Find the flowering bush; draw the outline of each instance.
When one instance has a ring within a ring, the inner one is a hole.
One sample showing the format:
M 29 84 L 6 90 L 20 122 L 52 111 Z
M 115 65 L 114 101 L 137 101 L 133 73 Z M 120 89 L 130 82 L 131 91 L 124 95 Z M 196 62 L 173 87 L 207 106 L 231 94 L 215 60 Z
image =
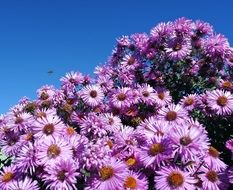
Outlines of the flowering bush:
M 36 100 L 31 101 L 25 97 L 6 114 L 0 116 L 0 148 L 5 157 L 1 157 L 2 167 L 0 174 L 0 189 L 5 190 L 14 190 L 18 189 L 31 190 L 45 189 L 58 190 L 84 189 L 89 190 L 144 190 L 148 189 L 167 190 L 221 190 L 230 189 L 233 182 L 233 167 L 230 166 L 233 146 L 233 50 L 224 36 L 213 32 L 211 24 L 200 21 L 192 21 L 184 18 L 180 18 L 173 22 L 161 23 L 154 27 L 149 34 L 135 34 L 117 39 L 117 44 L 112 54 L 104 65 L 97 67 L 95 71 L 96 77 L 93 79 L 78 72 L 71 72 L 61 78 L 61 89 L 56 89 L 52 86 L 43 86 L 37 92 L 38 96 Z

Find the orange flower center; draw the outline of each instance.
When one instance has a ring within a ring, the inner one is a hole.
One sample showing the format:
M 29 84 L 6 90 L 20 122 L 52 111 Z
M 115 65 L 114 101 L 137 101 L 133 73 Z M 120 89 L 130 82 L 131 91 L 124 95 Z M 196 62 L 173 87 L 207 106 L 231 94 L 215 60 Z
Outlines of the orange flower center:
M 46 124 L 43 129 L 43 133 L 47 135 L 49 135 L 53 134 L 54 130 L 54 125 L 49 123 L 50 124 Z
M 113 168 L 110 166 L 104 166 L 100 169 L 99 173 L 100 171 L 100 176 L 102 180 L 106 180 L 111 178 L 113 176 L 114 172 Z
M 182 185 L 184 182 L 184 177 L 182 176 L 183 175 L 177 172 L 173 172 L 168 176 L 167 180 L 170 186 L 173 186 L 171 187 L 176 188 L 182 186 Z
M 154 156 L 158 154 L 163 152 L 164 150 L 164 148 L 162 144 L 158 143 L 153 143 L 155 144 L 152 144 L 149 150 L 150 155 Z
M 210 156 L 214 157 L 215 158 L 219 157 L 220 152 L 219 154 L 218 150 L 211 146 L 209 149 L 209 152 L 208 152 Z
M 227 105 L 228 99 L 224 96 L 220 96 L 219 98 L 218 96 L 217 103 L 218 105 L 223 107 Z
M 53 144 L 49 146 L 47 152 L 48 157 L 51 158 L 56 158 L 59 154 L 60 156 L 61 151 L 60 147 L 59 147 L 55 144 Z
M 113 146 L 113 143 L 110 139 L 109 141 L 108 139 L 107 144 L 108 145 L 111 150 Z
M 67 127 L 66 130 L 68 135 L 74 135 L 75 133 L 75 131 L 73 127 Z
M 224 81 L 222 84 L 223 87 L 226 88 L 231 88 L 232 87 L 232 83 L 229 81 Z
M 166 115 L 167 122 L 168 121 L 174 121 L 177 117 L 177 113 L 174 111 L 169 111 Z
M 208 171 L 206 174 L 207 179 L 212 182 L 216 182 L 218 180 L 218 176 L 216 172 L 214 171 Z
M 128 177 L 127 177 L 124 183 L 125 188 L 135 189 L 137 186 L 137 182 L 135 178 L 131 176 L 130 176 Z
M 14 173 L 10 172 L 7 172 L 3 174 L 2 179 L 3 182 L 8 182 L 12 180 L 14 176 Z

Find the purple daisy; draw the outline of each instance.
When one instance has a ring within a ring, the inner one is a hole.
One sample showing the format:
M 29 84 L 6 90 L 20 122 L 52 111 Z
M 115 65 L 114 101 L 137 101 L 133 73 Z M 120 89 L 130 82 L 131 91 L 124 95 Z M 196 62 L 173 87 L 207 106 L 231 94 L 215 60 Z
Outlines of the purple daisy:
M 164 120 L 160 120 L 155 117 L 149 117 L 142 122 L 138 128 L 143 130 L 147 138 L 151 138 L 155 136 L 156 134 L 156 136 L 160 135 L 161 136 L 167 136 L 171 129 L 168 125 L 168 123 L 163 121 Z
M 171 140 L 168 138 L 163 136 L 157 135 L 156 135 L 151 139 L 150 139 L 147 145 L 142 147 L 141 146 L 140 155 L 140 160 L 144 165 L 146 167 L 150 167 L 155 168 L 159 167 L 165 163 L 165 161 L 172 157 L 172 153 Z
M 10 156 L 16 155 L 19 151 L 21 149 L 18 149 L 22 146 L 22 142 L 20 141 L 20 137 L 18 133 L 15 133 L 11 131 L 8 131 L 2 140 L 1 138 L 0 140 L 1 150 L 5 155 Z
M 142 102 L 148 105 L 152 105 L 156 103 L 156 95 L 153 88 L 149 85 L 147 84 L 143 84 L 145 85 L 140 86 L 138 90 L 139 90 L 140 97 L 141 101 Z
M 9 185 L 8 188 L 8 190 L 39 190 L 38 184 L 37 181 L 33 181 L 33 180 L 27 177 L 23 180 L 12 181 Z
M 11 182 L 13 182 L 16 178 L 17 173 L 16 168 L 16 166 L 14 165 L 10 165 L 12 166 L 6 166 L 1 169 L 3 171 L 0 171 L 0 188 L 3 190 L 8 190 L 8 187 Z
M 213 27 L 208 23 L 204 22 L 200 20 L 197 20 L 194 25 L 194 30 L 196 34 L 198 37 L 202 37 L 206 35 L 212 35 L 213 33 Z
M 62 84 L 63 85 L 69 83 L 74 83 L 72 84 L 77 85 L 83 82 L 84 77 L 81 73 L 72 71 L 71 72 L 66 74 L 65 76 L 60 79 L 60 80 Z
M 114 107 L 119 108 L 129 107 L 131 103 L 131 89 L 127 87 L 123 87 L 125 88 L 120 88 L 115 91 L 110 98 L 110 102 L 112 103 Z
M 178 61 L 183 59 L 188 56 L 191 52 L 191 44 L 189 40 L 182 40 L 176 39 L 172 39 L 168 44 L 166 48 L 165 48 L 167 55 L 168 53 L 168 58 L 171 60 Z
M 91 141 L 88 143 L 85 142 L 84 149 L 81 155 L 81 159 L 83 163 L 83 168 L 87 168 L 89 170 L 95 170 L 95 169 L 100 167 L 104 164 L 106 160 L 110 159 L 110 155 L 111 151 L 108 145 L 107 143 L 106 145 L 105 139 L 101 138 L 99 138 L 99 139 L 95 141 Z M 80 153 L 82 150 L 82 146 L 80 145 L 77 150 L 81 149 Z
M 47 138 L 53 138 L 56 136 L 61 136 L 64 128 L 65 128 L 65 126 L 59 117 L 55 115 L 47 115 L 46 117 L 38 118 L 35 123 L 35 127 L 34 125 L 33 130 L 35 133 L 35 135 L 34 136 L 39 139 L 42 138 L 42 139 Z
M 181 125 L 177 126 L 174 126 L 174 127 L 170 133 L 170 136 L 173 142 L 173 147 L 174 149 L 173 153 L 174 155 L 179 154 L 181 157 L 183 161 L 196 160 L 197 160 L 199 156 L 203 156 L 208 149 L 208 144 L 209 146 L 208 140 L 203 132 L 204 131 L 200 128 L 194 127 L 187 125 Z
M 182 170 L 177 167 L 173 167 L 169 166 L 171 167 L 162 167 L 160 171 L 156 171 L 155 182 L 155 186 L 157 190 L 195 190 L 195 186 L 194 185 L 197 181 L 191 176 L 189 172 L 182 171 Z
M 189 111 L 193 110 L 196 106 L 197 102 L 196 98 L 197 100 L 197 98 L 196 94 L 191 94 L 187 96 L 186 96 L 181 99 L 180 103 L 185 109 Z
M 124 68 L 126 68 L 128 70 L 134 70 L 141 65 L 140 64 L 140 63 L 136 56 L 128 54 L 126 54 L 121 63 L 121 67 Z
M 203 49 L 206 55 L 212 58 L 220 57 L 224 59 L 225 58 L 227 57 L 230 52 L 230 48 L 228 40 L 222 35 L 220 34 L 216 35 L 213 35 L 208 38 L 203 40 Z
M 52 164 L 61 159 L 66 159 L 72 158 L 73 154 L 71 146 L 70 146 L 66 140 L 58 137 L 54 137 L 56 138 L 45 139 L 42 141 L 38 141 L 35 143 L 37 148 L 38 148 L 38 153 L 37 151 L 36 157 L 38 160 L 39 164 L 43 164 L 47 165 L 48 164 Z
M 134 171 L 129 171 L 129 172 L 126 177 L 124 181 L 124 186 L 125 190 L 143 190 L 148 189 L 148 182 L 145 176 L 139 173 L 133 172 Z
M 92 107 L 94 107 L 100 104 L 102 101 L 104 97 L 104 95 L 101 88 L 99 86 L 95 85 L 88 85 L 83 88 L 81 93 L 81 97 L 85 103 Z
M 159 23 L 158 25 L 151 29 L 150 33 L 153 39 L 157 39 L 157 40 L 161 39 L 166 38 L 172 33 L 172 29 L 171 24 L 172 26 L 171 22 L 167 22 L 169 23 Z
M 75 185 L 77 181 L 76 177 L 80 175 L 79 174 L 77 171 L 79 167 L 77 162 L 74 162 L 74 161 L 70 159 L 64 160 L 63 159 L 54 164 L 49 166 L 45 168 L 46 173 L 47 172 L 43 177 L 43 179 L 44 181 L 51 190 L 66 189 L 72 190 L 76 190 L 77 188 Z
M 33 144 L 32 143 L 28 143 L 28 145 L 24 145 L 21 149 L 19 153 L 15 159 L 15 164 L 19 170 L 20 169 L 23 173 L 27 173 L 28 170 L 31 175 L 35 172 L 35 167 L 38 166 L 38 161 L 36 157 L 36 150 Z
M 201 170 L 202 173 L 198 175 L 202 182 L 202 189 L 205 190 L 227 190 L 229 186 L 227 182 L 227 177 L 222 173 L 211 168 L 202 167 Z
M 227 165 L 221 160 L 220 159 L 220 152 L 216 149 L 214 147 L 210 146 L 208 149 L 207 153 L 206 154 L 203 159 L 208 166 L 209 167 L 210 167 L 217 171 L 221 171 L 226 169 L 227 167 Z
M 228 170 L 228 175 L 229 181 L 232 185 L 233 183 L 233 166 L 231 166 Z
M 124 187 L 124 181 L 128 173 L 128 169 L 126 165 L 122 162 L 112 157 L 109 161 L 106 161 L 104 165 L 98 170 L 98 176 L 92 179 L 89 180 L 92 180 L 88 182 L 88 186 L 84 189 L 89 190 L 94 190 L 92 189 L 99 190 L 112 190 L 117 188 L 119 189 L 123 189 Z
M 171 103 L 172 99 L 172 97 L 170 95 L 169 91 L 165 89 L 161 88 L 157 88 L 155 94 L 156 92 L 156 103 L 160 106 L 164 106 L 170 103 Z
M 208 105 L 211 109 L 216 111 L 216 113 L 220 115 L 224 115 L 233 113 L 233 95 L 228 91 L 217 90 L 219 89 L 212 91 L 207 91 L 206 93 L 207 97 L 207 101 Z
M 117 116 L 115 116 L 111 113 L 107 113 L 103 115 L 106 120 L 106 122 L 108 126 L 107 125 L 107 130 L 111 132 L 116 132 L 120 130 L 120 128 L 122 125 L 121 119 Z
M 170 124 L 180 124 L 185 121 L 183 120 L 187 118 L 187 111 L 183 109 L 181 105 L 177 104 L 178 105 L 173 104 L 169 104 L 171 105 L 168 105 L 168 107 L 163 107 L 159 110 L 158 117 L 158 118 L 163 120 L 169 123 Z

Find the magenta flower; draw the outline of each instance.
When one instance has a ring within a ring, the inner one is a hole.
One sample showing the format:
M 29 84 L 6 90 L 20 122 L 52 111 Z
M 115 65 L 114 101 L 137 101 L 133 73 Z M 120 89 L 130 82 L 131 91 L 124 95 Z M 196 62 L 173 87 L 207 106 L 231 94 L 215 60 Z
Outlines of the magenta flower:
M 189 172 L 187 172 L 183 171 L 176 167 L 162 167 L 161 170 L 156 172 L 155 181 L 155 186 L 157 190 L 195 190 L 195 186 L 194 185 L 197 181 L 191 176 Z
M 26 190 L 39 190 L 38 183 L 27 177 L 23 180 L 12 181 L 9 185 L 8 188 L 8 190 L 21 190 L 19 189 Z
M 99 168 L 98 172 L 98 176 L 93 179 L 90 180 L 86 189 L 87 190 L 93 190 L 91 189 L 100 190 L 106 190 L 115 189 L 116 187 L 119 189 L 123 189 L 124 183 L 124 181 L 128 173 L 128 171 L 127 167 L 124 163 L 113 158 L 106 162 L 105 163 L 103 166 Z
M 230 51 L 230 49 L 228 41 L 223 35 L 219 34 L 218 35 L 214 35 L 204 40 L 203 41 L 203 48 L 206 55 L 212 58 L 220 57 L 225 58 L 226 58 Z
M 34 136 L 39 139 L 41 138 L 42 139 L 53 138 L 56 136 L 61 136 L 63 131 L 63 127 L 64 129 L 65 127 L 63 123 L 58 116 L 54 115 L 47 115 L 46 117 L 38 118 L 35 123 L 35 128 L 34 126 L 33 130 L 35 134 Z
M 38 151 L 36 155 L 37 158 L 39 163 L 43 165 L 52 164 L 53 164 L 61 159 L 68 159 L 72 158 L 73 154 L 71 147 L 66 140 L 58 137 L 54 138 L 52 138 L 41 141 L 38 141 L 35 143 L 37 147 Z
M 178 104 L 178 105 L 171 104 L 167 107 L 163 107 L 159 110 L 158 117 L 159 118 L 170 124 L 180 124 L 185 121 L 183 120 L 187 118 L 187 111 L 182 108 L 181 105 Z
M 150 139 L 147 145 L 142 147 L 141 146 L 140 156 L 140 160 L 143 164 L 146 167 L 150 167 L 155 168 L 159 167 L 165 163 L 165 162 L 171 158 L 172 154 L 172 147 L 171 140 L 168 138 L 163 136 L 157 135 L 156 135 L 151 139 Z
M 126 177 L 124 181 L 124 186 L 125 190 L 141 190 L 148 189 L 148 182 L 145 176 L 139 173 L 136 173 L 132 171 L 129 171 L 129 172 Z
M 81 97 L 86 104 L 93 107 L 99 105 L 102 101 L 104 97 L 104 95 L 101 88 L 99 86 L 95 85 L 89 85 L 83 88 L 81 93 Z
M 70 159 L 64 160 L 63 159 L 54 164 L 49 166 L 45 168 L 46 173 L 47 172 L 43 177 L 43 179 L 47 185 L 51 190 L 65 189 L 76 190 L 75 183 L 77 182 L 76 177 L 80 175 L 79 174 L 77 171 L 79 167 L 77 162 L 75 162 Z
M 208 105 L 211 109 L 216 111 L 217 114 L 221 115 L 225 115 L 233 113 L 233 96 L 229 91 L 215 90 L 214 91 L 210 91 L 206 92 L 207 96 L 207 99 Z

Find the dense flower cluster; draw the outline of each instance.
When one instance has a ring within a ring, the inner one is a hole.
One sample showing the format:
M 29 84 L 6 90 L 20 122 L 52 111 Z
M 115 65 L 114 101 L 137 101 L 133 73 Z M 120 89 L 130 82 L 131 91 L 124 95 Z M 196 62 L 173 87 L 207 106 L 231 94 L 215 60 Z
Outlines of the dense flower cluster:
M 41 189 L 62 190 L 82 189 L 91 190 L 144 190 L 148 189 L 165 190 L 228 190 L 233 182 L 233 168 L 230 164 L 233 153 L 233 91 L 233 51 L 224 35 L 214 33 L 211 25 L 201 21 L 194 22 L 184 18 L 180 18 L 173 22 L 161 23 L 154 27 L 149 34 L 135 34 L 117 39 L 117 44 L 112 54 L 104 65 L 97 67 L 95 71 L 96 77 L 92 78 L 77 72 L 71 72 L 61 78 L 61 89 L 46 85 L 37 90 L 38 98 L 32 101 L 27 98 L 22 98 L 18 104 L 11 108 L 9 112 L 0 116 L 0 145 L 1 151 L 6 157 L 0 172 L 0 190 L 37 190 Z

